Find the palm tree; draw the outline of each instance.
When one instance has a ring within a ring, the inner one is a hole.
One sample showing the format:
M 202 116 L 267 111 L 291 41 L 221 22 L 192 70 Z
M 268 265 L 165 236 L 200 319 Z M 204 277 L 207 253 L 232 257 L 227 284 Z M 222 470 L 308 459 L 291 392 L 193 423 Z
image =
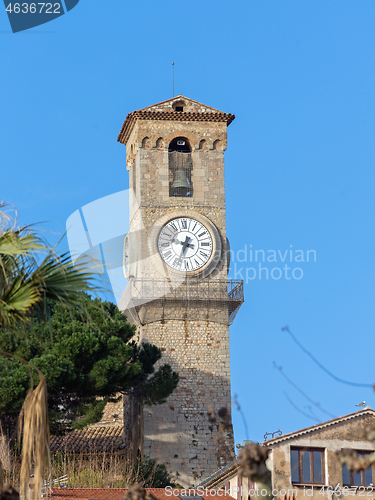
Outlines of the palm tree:
M 77 261 L 73 264 L 68 253 L 60 254 L 50 247 L 35 229 L 29 226 L 17 227 L 16 217 L 9 214 L 9 206 L 0 202 L 0 328 L 14 330 L 25 326 L 36 313 L 42 319 L 47 319 L 51 303 L 63 303 L 69 307 L 80 307 L 80 291 L 94 291 L 93 277 L 88 268 L 87 262 Z M 28 488 L 32 462 L 34 465 L 34 498 L 39 498 L 46 460 L 49 450 L 49 432 L 46 382 L 41 372 L 34 367 L 38 371 L 39 383 L 35 389 L 30 389 L 26 397 L 20 416 L 20 432 L 22 432 L 22 459 L 20 485 L 21 495 L 25 495 Z M 0 461 L 0 494 L 2 485 L 2 467 Z M 10 356 L 9 354 L 0 351 L 2 355 Z M 21 362 L 27 362 L 18 358 Z
M 72 263 L 70 259 L 69 253 L 57 254 L 41 237 L 32 227 L 10 227 L 9 218 L 3 210 L 5 204 L 0 204 L 0 328 L 13 327 L 28 321 L 30 314 L 38 313 L 42 316 L 46 315 L 48 303 L 55 302 L 64 303 L 69 306 L 76 306 L 81 290 L 93 290 L 92 275 L 88 270 L 87 263 L 80 261 Z

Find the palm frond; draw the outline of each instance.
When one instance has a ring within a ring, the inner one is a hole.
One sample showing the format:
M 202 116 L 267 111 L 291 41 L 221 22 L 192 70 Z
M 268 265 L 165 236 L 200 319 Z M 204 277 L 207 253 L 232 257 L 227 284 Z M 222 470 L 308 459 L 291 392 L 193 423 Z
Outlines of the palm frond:
M 30 277 L 30 280 L 38 291 L 39 295 L 39 299 L 32 308 L 42 312 L 46 309 L 46 304 L 50 302 L 57 303 L 62 303 L 69 307 L 79 307 L 81 300 L 81 291 L 95 291 L 96 289 L 93 283 L 93 275 L 88 266 L 87 260 L 76 260 L 73 265 L 68 254 L 57 255 L 50 253 L 40 265 L 35 270 Z
M 0 255 L 6 255 L 17 256 L 25 254 L 29 254 L 34 251 L 45 250 L 48 248 L 44 243 L 42 239 L 37 235 L 32 233 L 25 233 L 24 235 L 25 229 L 23 228 L 19 230 L 13 231 L 9 229 L 4 232 L 0 234 Z
M 42 239 L 37 235 L 30 233 L 23 235 L 17 230 L 12 235 L 9 229 L 6 233 L 0 234 L 0 326 L 11 326 L 19 322 L 23 322 L 28 319 L 28 313 L 37 310 L 43 314 L 49 301 L 62 303 L 74 307 L 82 291 L 94 291 L 93 274 L 87 260 L 78 260 L 73 264 L 68 253 L 58 254 L 44 243 Z M 40 263 L 37 259 L 36 252 L 44 252 L 48 253 Z
M 28 318 L 27 314 L 31 309 L 39 301 L 39 293 L 37 288 L 34 283 L 25 283 L 23 279 L 19 277 L 15 277 L 10 286 L 2 289 L 0 293 L 0 324 L 4 327 L 11 326 L 20 322 L 24 322 Z

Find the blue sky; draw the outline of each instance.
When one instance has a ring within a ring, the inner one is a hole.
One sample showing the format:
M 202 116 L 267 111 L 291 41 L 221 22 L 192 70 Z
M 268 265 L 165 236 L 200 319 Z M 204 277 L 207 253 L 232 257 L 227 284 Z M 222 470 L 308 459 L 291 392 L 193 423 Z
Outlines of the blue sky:
M 117 135 L 128 112 L 172 97 L 172 60 L 175 64 L 175 90 L 187 96 L 237 116 L 230 126 L 226 156 L 227 231 L 233 251 L 249 248 L 284 252 L 290 248 L 316 251 L 316 262 L 289 263 L 303 270 L 303 279 L 252 279 L 245 286 L 245 302 L 230 330 L 232 387 L 246 417 L 249 439 L 262 440 L 265 432 L 290 432 L 329 418 L 286 381 L 272 363 L 282 367 L 288 378 L 330 414 L 338 416 L 355 411 L 355 404 L 364 400 L 374 406 L 373 390 L 337 383 L 312 362 L 281 328 L 287 324 L 307 349 L 337 377 L 366 385 L 375 382 L 374 355 L 374 251 L 375 55 L 375 2 L 368 0 L 303 0 L 192 1 L 186 4 L 167 1 L 134 3 L 121 0 L 83 0 L 69 13 L 43 26 L 12 35 L 5 10 L 0 10 L 1 165 L 0 198 L 16 206 L 22 223 L 44 222 L 52 243 L 64 232 L 67 218 L 82 206 L 128 188 L 124 146 L 116 142 Z M 240 413 L 233 409 L 236 443 L 247 437 Z M 232 265 L 231 276 L 255 264 L 236 262 Z M 123 225 L 122 213 L 114 213 L 112 223 Z M 263 263 L 270 270 L 281 265 L 280 261 Z

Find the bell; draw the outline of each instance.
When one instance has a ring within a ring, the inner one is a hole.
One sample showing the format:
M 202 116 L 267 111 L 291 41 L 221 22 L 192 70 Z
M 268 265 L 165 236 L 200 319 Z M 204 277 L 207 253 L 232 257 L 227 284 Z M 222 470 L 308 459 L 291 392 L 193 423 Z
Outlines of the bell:
M 186 171 L 181 169 L 179 169 L 174 172 L 174 177 L 173 182 L 171 186 L 172 194 L 174 196 L 187 196 L 187 193 L 190 192 L 191 188 L 187 177 Z

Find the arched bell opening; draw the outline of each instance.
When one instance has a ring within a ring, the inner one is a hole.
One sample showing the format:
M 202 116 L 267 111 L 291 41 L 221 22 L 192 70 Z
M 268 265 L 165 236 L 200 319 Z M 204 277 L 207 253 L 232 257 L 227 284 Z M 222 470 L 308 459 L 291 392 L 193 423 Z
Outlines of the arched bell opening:
M 183 137 L 177 137 L 170 142 L 168 150 L 169 160 L 169 197 L 191 197 L 193 194 L 193 189 L 191 177 L 192 177 L 192 170 L 193 166 L 191 152 L 191 147 L 187 138 Z

